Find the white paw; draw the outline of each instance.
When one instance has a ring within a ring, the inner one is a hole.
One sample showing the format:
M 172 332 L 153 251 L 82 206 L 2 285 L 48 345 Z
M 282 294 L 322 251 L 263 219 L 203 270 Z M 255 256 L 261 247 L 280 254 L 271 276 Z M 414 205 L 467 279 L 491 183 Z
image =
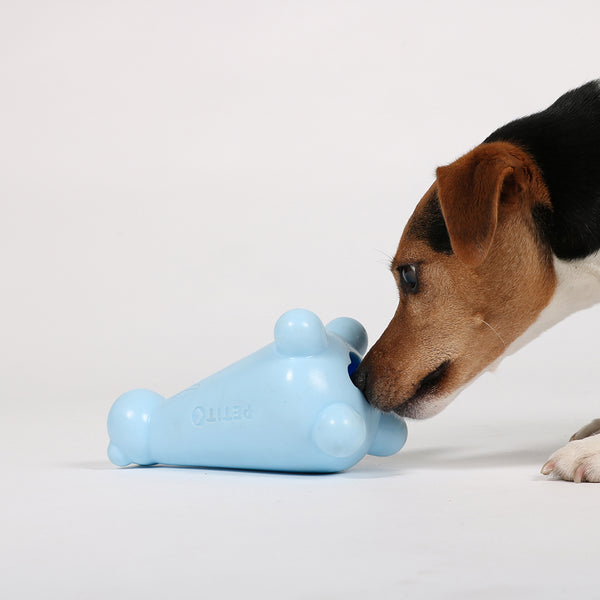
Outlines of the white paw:
M 541 472 L 545 475 L 551 474 L 558 478 L 579 483 L 583 481 L 592 482 L 600 482 L 600 434 L 583 439 L 571 441 L 552 455 L 542 468 Z

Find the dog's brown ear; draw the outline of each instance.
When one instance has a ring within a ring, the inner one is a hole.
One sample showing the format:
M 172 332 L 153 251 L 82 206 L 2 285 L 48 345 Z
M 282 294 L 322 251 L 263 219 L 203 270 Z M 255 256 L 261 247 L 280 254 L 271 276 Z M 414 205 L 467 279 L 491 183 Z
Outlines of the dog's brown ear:
M 474 267 L 482 263 L 486 257 L 492 244 L 498 221 L 498 212 L 501 199 L 518 193 L 523 183 L 524 173 L 522 161 L 511 150 L 515 147 L 505 143 L 490 143 L 479 146 L 450 165 L 438 168 L 436 172 L 439 201 L 454 253 L 465 264 Z

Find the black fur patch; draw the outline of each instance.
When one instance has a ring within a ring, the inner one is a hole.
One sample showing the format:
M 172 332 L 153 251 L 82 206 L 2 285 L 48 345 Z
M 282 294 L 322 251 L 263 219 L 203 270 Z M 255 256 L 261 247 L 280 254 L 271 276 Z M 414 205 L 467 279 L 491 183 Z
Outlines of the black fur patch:
M 562 96 L 546 110 L 514 121 L 502 127 L 490 135 L 484 142 L 507 141 L 519 146 L 531 154 L 542 171 L 549 192 L 553 210 L 535 215 L 540 230 L 551 246 L 554 253 L 558 258 L 570 260 L 584 258 L 600 249 L 600 82 L 593 81 Z
M 437 190 L 435 190 L 426 203 L 423 210 L 413 215 L 409 223 L 409 233 L 417 239 L 427 242 L 434 251 L 445 254 L 453 254 L 449 236 L 447 229 L 441 210 Z

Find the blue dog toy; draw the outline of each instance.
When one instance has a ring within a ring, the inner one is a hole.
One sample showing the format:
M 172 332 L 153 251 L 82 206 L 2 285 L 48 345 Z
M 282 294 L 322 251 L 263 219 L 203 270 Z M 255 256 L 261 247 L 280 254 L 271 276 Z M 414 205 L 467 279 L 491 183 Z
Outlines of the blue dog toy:
M 303 472 L 337 472 L 350 468 L 366 455 L 389 456 L 402 449 L 407 435 L 406 424 L 401 418 L 381 413 L 367 403 L 362 394 L 352 383 L 349 376 L 357 367 L 367 346 L 367 333 L 359 322 L 349 318 L 337 318 L 325 327 L 316 315 L 307 310 L 295 309 L 285 313 L 276 323 L 273 343 L 205 379 L 167 400 L 155 392 L 139 389 L 125 393 L 116 400 L 109 413 L 108 426 L 110 441 L 108 456 L 117 466 L 157 464 Z

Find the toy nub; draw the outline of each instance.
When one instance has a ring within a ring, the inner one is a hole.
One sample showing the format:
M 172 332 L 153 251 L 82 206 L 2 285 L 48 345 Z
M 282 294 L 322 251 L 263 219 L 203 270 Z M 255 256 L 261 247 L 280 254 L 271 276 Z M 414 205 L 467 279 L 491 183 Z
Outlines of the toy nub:
M 350 468 L 366 455 L 388 456 L 402 449 L 407 435 L 406 424 L 401 418 L 381 413 L 367 403 L 362 394 L 352 383 L 349 376 L 358 365 L 367 346 L 367 335 L 362 325 L 353 319 L 342 317 L 330 322 L 325 328 L 315 313 L 302 309 L 294 309 L 283 314 L 275 325 L 274 342 L 166 400 L 160 394 L 144 389 L 133 390 L 120 396 L 112 406 L 108 419 L 110 442 L 108 453 L 110 460 L 117 466 L 157 464 L 301 472 L 336 472 Z

